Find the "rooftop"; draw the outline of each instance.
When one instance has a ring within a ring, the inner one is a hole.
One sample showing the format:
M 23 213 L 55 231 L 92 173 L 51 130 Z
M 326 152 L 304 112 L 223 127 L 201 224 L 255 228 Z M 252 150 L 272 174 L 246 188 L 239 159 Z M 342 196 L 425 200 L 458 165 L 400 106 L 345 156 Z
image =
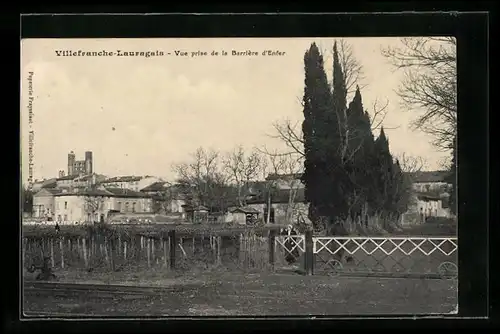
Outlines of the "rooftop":
M 419 172 L 408 173 L 414 183 L 422 183 L 443 182 L 447 182 L 446 178 L 450 175 L 448 171 L 421 171 Z
M 238 207 L 231 210 L 231 213 L 239 212 L 247 214 L 256 214 L 260 213 L 259 211 L 251 207 Z
M 142 189 L 141 190 L 141 191 L 146 192 L 157 192 L 165 190 L 165 186 L 167 182 L 163 182 L 159 181 L 160 182 L 155 182 L 146 187 Z
M 105 180 L 100 183 L 106 183 L 125 182 L 130 182 L 139 181 L 145 177 L 142 176 L 120 176 L 116 177 L 112 177 Z
M 138 192 L 131 190 L 119 188 L 108 188 L 104 189 L 96 189 L 76 191 L 60 192 L 54 196 L 98 196 L 109 197 L 130 198 L 148 198 L 149 196 L 143 193 Z

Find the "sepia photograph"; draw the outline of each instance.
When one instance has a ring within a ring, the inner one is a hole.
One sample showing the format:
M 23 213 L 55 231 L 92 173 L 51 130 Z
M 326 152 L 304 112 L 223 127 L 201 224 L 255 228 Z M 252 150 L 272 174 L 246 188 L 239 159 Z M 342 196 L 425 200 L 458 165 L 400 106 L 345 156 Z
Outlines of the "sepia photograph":
M 67 318 L 217 316 L 268 316 L 437 315 L 458 313 L 458 251 L 456 186 L 457 96 L 456 40 L 452 37 L 400 37 L 379 37 L 62 39 L 29 38 L 21 40 L 21 211 L 22 315 L 27 318 Z

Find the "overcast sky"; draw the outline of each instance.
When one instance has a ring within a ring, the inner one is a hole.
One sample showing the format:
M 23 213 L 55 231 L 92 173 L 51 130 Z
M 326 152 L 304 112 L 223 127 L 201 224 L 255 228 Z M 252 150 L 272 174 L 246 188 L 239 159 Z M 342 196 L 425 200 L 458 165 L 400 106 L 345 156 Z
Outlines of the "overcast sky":
M 172 164 L 189 158 L 190 153 L 200 146 L 226 151 L 240 144 L 248 148 L 266 146 L 272 149 L 283 149 L 280 142 L 268 136 L 273 133 L 272 123 L 286 118 L 300 122 L 304 119 L 299 101 L 303 93 L 303 54 L 314 40 L 324 52 L 331 49 L 333 38 L 281 38 L 277 39 L 77 39 L 42 39 L 22 41 L 21 119 L 22 125 L 22 166 L 23 180 L 28 179 L 28 82 L 29 72 L 33 72 L 32 82 L 33 102 L 33 179 L 56 177 L 59 169 L 67 171 L 67 153 L 73 149 L 77 159 L 83 159 L 85 150 L 93 151 L 95 172 L 107 175 L 155 175 L 172 179 Z M 380 47 L 399 44 L 399 38 L 348 38 L 355 55 L 363 66 L 366 86 L 361 91 L 365 108 L 370 112 L 375 101 L 389 101 L 388 112 L 384 125 L 393 130 L 387 130 L 391 151 L 397 155 L 403 153 L 425 157 L 429 169 L 438 169 L 446 153 L 436 152 L 427 136 L 409 129 L 409 124 L 415 115 L 400 108 L 400 102 L 394 91 L 400 83 L 401 77 L 380 54 Z M 165 56 L 149 57 L 128 57 L 106 56 L 97 57 L 57 56 L 58 50 L 77 51 L 161 51 Z M 183 57 L 174 55 L 175 50 L 208 52 L 209 56 Z M 231 50 L 259 52 L 259 56 L 231 56 Z M 281 56 L 261 56 L 263 50 L 279 50 L 286 53 Z M 211 50 L 228 52 L 227 56 L 210 56 Z M 327 56 L 327 72 L 331 75 L 331 57 Z

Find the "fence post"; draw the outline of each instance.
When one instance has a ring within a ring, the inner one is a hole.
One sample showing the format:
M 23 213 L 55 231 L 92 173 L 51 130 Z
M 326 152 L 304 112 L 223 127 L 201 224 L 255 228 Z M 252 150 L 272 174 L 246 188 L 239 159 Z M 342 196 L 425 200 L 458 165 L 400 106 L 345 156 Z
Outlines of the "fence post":
M 309 228 L 305 233 L 305 270 L 307 275 L 313 275 L 314 254 L 313 253 L 313 231 Z
M 273 229 L 272 228 L 269 232 L 268 243 L 269 241 L 269 248 L 268 246 L 269 252 L 269 264 L 271 265 L 272 269 L 274 269 L 275 261 L 275 241 L 276 231 Z
M 170 269 L 173 270 L 175 269 L 176 247 L 176 235 L 175 230 L 172 230 L 168 232 L 169 238 L 169 242 L 170 250 L 169 248 L 170 262 Z
M 64 260 L 64 237 L 60 237 L 59 242 L 60 251 L 61 257 L 61 267 L 63 270 L 65 265 Z

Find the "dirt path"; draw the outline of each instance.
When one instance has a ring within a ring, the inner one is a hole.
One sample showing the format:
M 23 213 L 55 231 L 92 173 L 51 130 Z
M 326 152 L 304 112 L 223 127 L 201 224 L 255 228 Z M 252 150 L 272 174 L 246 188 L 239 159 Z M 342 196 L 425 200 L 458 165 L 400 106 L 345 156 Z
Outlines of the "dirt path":
M 371 314 L 411 314 L 448 313 L 454 311 L 457 300 L 457 281 L 444 280 L 400 279 L 329 277 L 314 276 L 310 277 L 295 275 L 231 274 L 220 273 L 196 277 L 198 281 L 203 281 L 199 288 L 151 297 L 125 296 L 98 300 L 86 300 L 84 296 L 77 298 L 54 299 L 40 296 L 26 296 L 23 310 L 95 315 L 93 316 L 146 316 L 261 315 L 328 315 Z M 168 280 L 179 284 L 180 278 Z M 156 285 L 165 285 L 158 280 Z

